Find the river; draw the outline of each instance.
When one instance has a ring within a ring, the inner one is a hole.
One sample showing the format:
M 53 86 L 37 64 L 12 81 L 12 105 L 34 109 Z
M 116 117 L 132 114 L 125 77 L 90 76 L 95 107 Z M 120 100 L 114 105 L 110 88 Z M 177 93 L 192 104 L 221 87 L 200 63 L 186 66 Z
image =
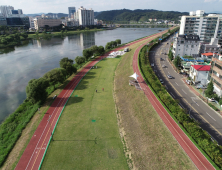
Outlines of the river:
M 121 39 L 122 43 L 126 43 L 133 40 L 146 36 L 159 32 L 158 30 L 165 30 L 168 28 L 118 28 L 113 30 L 100 31 L 96 32 L 89 32 L 72 35 L 61 38 L 55 37 L 48 40 L 40 39 L 42 40 L 30 40 L 28 44 L 19 47 L 15 47 L 15 50 L 7 53 L 0 54 L 0 123 L 20 105 L 26 98 L 26 94 L 25 90 L 29 80 L 39 78 L 49 71 L 54 68 L 59 67 L 59 62 L 62 58 L 67 57 L 74 60 L 76 56 L 82 56 L 82 50 L 90 47 L 93 45 L 101 46 L 99 45 L 105 46 L 107 42 L 113 41 L 117 39 Z

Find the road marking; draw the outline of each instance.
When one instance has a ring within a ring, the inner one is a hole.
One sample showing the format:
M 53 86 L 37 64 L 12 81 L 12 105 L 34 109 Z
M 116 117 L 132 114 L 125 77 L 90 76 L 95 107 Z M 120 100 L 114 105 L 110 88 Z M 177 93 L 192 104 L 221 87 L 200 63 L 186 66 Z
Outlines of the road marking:
M 186 94 L 187 94 L 183 89 L 181 90 Z
M 174 83 L 178 86 L 179 86 L 177 83 L 177 82 Z
M 194 97 L 191 97 L 192 101 L 199 106 L 195 100 L 194 102 Z
M 184 109 L 185 109 L 181 103 L 179 103 L 180 106 Z
M 173 98 L 175 98 L 175 96 L 171 93 L 170 93 Z
M 215 119 L 206 112 L 208 115 L 209 116 L 215 121 L 217 121 Z

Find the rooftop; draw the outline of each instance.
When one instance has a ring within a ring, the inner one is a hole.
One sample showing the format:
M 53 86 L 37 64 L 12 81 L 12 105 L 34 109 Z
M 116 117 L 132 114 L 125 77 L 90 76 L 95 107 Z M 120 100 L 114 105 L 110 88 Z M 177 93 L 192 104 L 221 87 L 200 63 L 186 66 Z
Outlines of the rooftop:
M 210 71 L 211 65 L 191 65 L 192 68 L 193 66 L 195 70 L 200 71 Z

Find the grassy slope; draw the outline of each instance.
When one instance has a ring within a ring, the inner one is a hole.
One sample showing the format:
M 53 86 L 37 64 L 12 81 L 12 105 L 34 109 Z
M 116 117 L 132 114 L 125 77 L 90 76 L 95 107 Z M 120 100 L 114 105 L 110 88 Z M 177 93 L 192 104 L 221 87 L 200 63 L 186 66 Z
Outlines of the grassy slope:
M 119 112 L 118 112 L 120 124 L 120 129 L 122 129 L 122 133 L 127 144 L 128 148 L 128 154 L 131 155 L 132 159 L 134 163 L 134 168 L 139 169 L 161 169 L 197 169 L 194 165 L 184 152 L 179 145 L 162 121 L 147 99 L 142 91 L 137 91 L 134 86 L 129 86 L 129 80 L 128 76 L 133 74 L 132 64 L 132 60 L 135 49 L 134 49 L 123 57 L 116 70 L 116 75 L 114 81 L 116 104 Z
M 128 169 L 125 156 L 124 157 L 123 146 L 119 134 L 115 108 L 115 104 L 113 98 L 113 77 L 116 66 L 120 60 L 118 59 L 106 59 L 97 64 L 98 68 L 90 71 L 81 82 L 71 97 L 60 119 L 54 135 L 54 141 L 52 141 L 50 145 L 43 163 L 42 169 L 103 169 Z M 78 94 L 78 98 L 74 96 Z M 96 122 L 92 122 L 92 120 L 96 120 Z M 96 89 L 99 91 L 96 93 Z M 102 90 L 104 88 L 104 93 Z

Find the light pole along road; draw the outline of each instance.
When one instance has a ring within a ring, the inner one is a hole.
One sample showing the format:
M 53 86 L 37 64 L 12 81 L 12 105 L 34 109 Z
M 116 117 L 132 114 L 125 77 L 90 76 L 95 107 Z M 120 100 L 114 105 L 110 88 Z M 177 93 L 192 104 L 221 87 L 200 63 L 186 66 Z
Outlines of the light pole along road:
M 168 92 L 174 99 L 178 99 L 181 107 L 187 110 L 187 113 L 190 114 L 191 118 L 193 118 L 200 123 L 200 127 L 205 130 L 211 135 L 212 139 L 217 141 L 219 145 L 222 145 L 222 117 L 216 112 L 191 91 L 189 89 L 182 79 L 184 77 L 183 76 L 177 73 L 174 70 L 168 60 L 168 56 L 167 56 L 170 46 L 171 41 L 172 43 L 172 35 L 167 41 L 161 42 L 159 46 L 154 47 L 149 56 L 150 62 L 150 63 L 154 63 L 153 69 L 158 78 L 163 80 L 165 87 Z M 174 78 L 173 79 L 169 79 L 166 75 L 170 75 Z M 163 67 L 164 64 L 167 67 Z M 159 60 L 162 58 L 164 60 Z

